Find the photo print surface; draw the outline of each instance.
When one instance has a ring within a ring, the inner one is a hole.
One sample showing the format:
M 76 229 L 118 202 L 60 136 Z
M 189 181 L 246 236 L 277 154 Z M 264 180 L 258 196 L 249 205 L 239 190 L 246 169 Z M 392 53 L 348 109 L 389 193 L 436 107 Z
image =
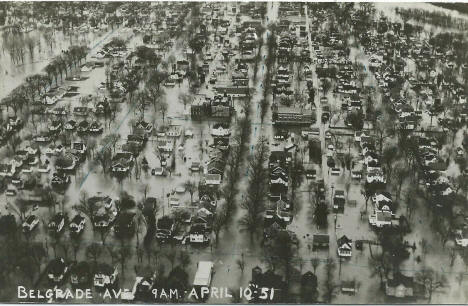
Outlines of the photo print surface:
M 468 5 L 464 3 L 392 2 L 157 2 L 0 2 L 0 303 L 36 303 L 249 304 L 349 304 L 468 303 L 468 102 Z

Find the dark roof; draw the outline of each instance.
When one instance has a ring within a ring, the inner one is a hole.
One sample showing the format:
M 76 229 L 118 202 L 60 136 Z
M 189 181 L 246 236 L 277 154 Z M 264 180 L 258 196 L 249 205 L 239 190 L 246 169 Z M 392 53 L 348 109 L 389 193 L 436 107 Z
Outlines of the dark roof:
M 340 246 L 344 244 L 348 244 L 352 243 L 352 240 L 350 239 L 345 235 L 342 236 L 342 237 L 337 240 L 337 244 Z
M 84 261 L 78 263 L 73 265 L 70 269 L 70 273 L 73 275 L 77 275 L 78 277 L 85 276 L 90 273 L 91 269 L 91 268 L 88 262 Z
M 406 287 L 413 287 L 413 277 L 409 277 L 404 275 L 399 272 L 395 272 L 397 273 L 394 273 L 393 278 L 391 278 L 387 279 L 387 286 L 394 287 L 398 286 L 401 284 L 405 286 Z
M 81 220 L 84 220 L 84 217 L 78 214 L 76 215 L 75 215 L 71 221 L 71 224 L 79 224 L 83 221 Z
M 167 216 L 164 216 L 159 219 L 158 218 L 157 227 L 159 229 L 172 229 L 172 224 L 173 226 L 174 222 L 171 218 Z
M 313 243 L 329 243 L 330 239 L 329 235 L 327 234 L 314 234 L 313 237 Z
M 66 266 L 65 262 L 63 258 L 59 257 L 59 258 L 54 259 L 50 262 L 49 267 L 49 273 L 56 275 L 59 275 L 63 273 Z

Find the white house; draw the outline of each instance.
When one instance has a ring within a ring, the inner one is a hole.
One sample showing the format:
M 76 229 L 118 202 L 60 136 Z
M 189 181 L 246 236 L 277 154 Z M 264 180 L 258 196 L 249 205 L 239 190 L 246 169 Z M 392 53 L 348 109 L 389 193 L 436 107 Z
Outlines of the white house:
M 352 240 L 350 239 L 345 235 L 344 235 L 340 238 L 339 238 L 337 242 L 338 246 L 338 255 L 339 257 L 350 258 L 352 255 Z
M 468 247 L 468 230 L 466 229 L 462 229 L 464 230 L 458 230 L 456 233 L 455 237 L 455 241 L 458 246 L 464 247 Z

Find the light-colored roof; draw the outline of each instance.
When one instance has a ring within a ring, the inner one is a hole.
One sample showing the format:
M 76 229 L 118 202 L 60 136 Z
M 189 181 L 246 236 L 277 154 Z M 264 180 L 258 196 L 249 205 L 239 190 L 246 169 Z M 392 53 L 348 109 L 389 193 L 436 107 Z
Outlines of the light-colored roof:
M 211 261 L 200 261 L 198 264 L 198 269 L 196 273 L 193 285 L 196 286 L 204 286 L 209 285 L 209 281 L 210 281 L 213 264 Z

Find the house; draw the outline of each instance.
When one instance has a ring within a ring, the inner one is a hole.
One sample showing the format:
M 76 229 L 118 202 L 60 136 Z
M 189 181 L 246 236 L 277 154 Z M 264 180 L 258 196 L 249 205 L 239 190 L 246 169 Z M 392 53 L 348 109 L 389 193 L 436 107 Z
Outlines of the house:
M 374 205 L 374 210 L 377 211 L 384 212 L 390 212 L 393 216 L 395 213 L 395 205 L 392 200 L 391 195 L 390 193 L 386 191 L 382 191 L 377 193 L 371 198 Z
M 63 123 L 59 120 L 53 120 L 49 126 L 49 131 L 54 132 L 60 131 L 62 129 L 63 125 Z
M 316 301 L 317 295 L 318 294 L 317 289 L 318 284 L 317 277 L 317 276 L 310 271 L 305 272 L 301 277 L 301 295 L 302 301 L 308 303 L 312 303 Z
M 350 281 L 341 281 L 341 292 L 344 294 L 354 295 L 356 292 L 357 291 L 356 286 L 356 281 L 354 280 Z
M 93 121 L 89 126 L 87 130 L 87 131 L 91 133 L 98 134 L 103 132 L 103 128 L 100 122 L 96 121 Z
M 345 235 L 342 236 L 342 237 L 337 240 L 338 250 L 337 249 L 338 255 L 339 257 L 348 258 L 350 258 L 352 254 L 352 240 L 350 239 Z
M 229 137 L 231 133 L 231 131 L 228 124 L 224 123 L 214 123 L 211 130 L 211 135 L 214 137 Z
M 82 261 L 71 266 L 70 271 L 70 281 L 73 287 L 74 286 L 81 286 L 89 284 L 91 280 L 91 266 L 88 262 L 84 261 Z
M 4 163 L 0 164 L 0 176 L 5 177 L 10 177 L 14 176 L 14 175 L 16 171 L 16 167 L 12 164 L 10 164 Z
M 200 163 L 198 162 L 192 162 L 190 168 L 191 171 L 195 172 L 199 172 L 200 170 Z
M 224 172 L 225 165 L 225 161 L 220 158 L 216 157 L 209 161 L 206 168 L 207 174 L 218 174 L 222 176 Z
M 381 169 L 375 169 L 371 171 L 368 171 L 366 178 L 366 182 L 369 183 L 386 183 L 386 180 Z
M 64 127 L 65 129 L 66 130 L 71 131 L 76 129 L 77 125 L 76 121 L 72 120 L 70 120 L 66 122 Z
M 128 172 L 133 165 L 134 159 L 134 155 L 133 157 L 132 153 L 123 151 L 124 152 L 119 152 L 115 154 L 112 160 L 112 164 L 111 171 L 114 173 L 124 173 Z
M 55 214 L 52 218 L 48 225 L 48 229 L 55 232 L 56 233 L 58 233 L 62 231 L 64 227 L 66 219 L 66 215 L 61 212 L 58 212 L 60 213 Z
M 180 125 L 170 125 L 166 132 L 166 136 L 168 137 L 172 137 L 176 138 L 180 137 L 181 133 L 182 130 Z
M 108 210 L 104 207 L 99 207 L 94 214 L 94 226 L 99 229 L 100 228 L 106 228 L 111 225 L 117 216 L 118 214 L 116 210 L 114 209 Z
M 290 208 L 290 204 L 285 201 L 284 201 L 280 198 L 281 199 L 276 202 L 276 217 L 281 220 L 288 224 L 292 222 L 293 215 L 289 212 Z
M 262 269 L 257 266 L 252 269 L 252 278 L 249 285 L 253 293 L 250 302 L 258 304 L 258 303 L 262 302 L 275 303 L 281 303 L 285 297 L 284 296 L 286 288 L 286 285 L 281 275 L 277 274 L 271 270 L 269 270 L 263 273 Z M 272 298 L 267 300 L 261 292 L 267 292 L 267 296 L 272 297 Z
M 328 249 L 329 248 L 330 238 L 328 234 L 314 234 L 313 237 L 313 250 L 314 250 L 318 248 L 324 248 Z
M 73 142 L 71 146 L 72 150 L 77 153 L 82 155 L 86 154 L 87 150 L 86 144 L 82 142 Z
M 153 125 L 144 121 L 141 120 L 136 123 L 133 128 L 133 133 L 137 135 L 142 135 L 146 138 L 148 138 L 151 136 L 153 129 Z
M 404 275 L 399 272 L 395 272 L 394 274 L 389 276 L 389 277 L 386 281 L 385 288 L 385 292 L 387 296 L 395 297 L 399 298 L 412 297 L 414 294 L 414 282 L 413 277 L 409 277 Z
M 193 224 L 190 228 L 189 235 L 189 242 L 192 244 L 198 244 L 198 245 L 202 244 L 207 245 L 210 241 L 210 232 L 207 227 L 207 222 L 198 222 Z
M 81 233 L 84 229 L 86 221 L 86 219 L 82 216 L 80 214 L 76 214 L 72 219 L 69 226 L 70 228 L 70 233 L 73 234 L 77 235 Z
M 58 158 L 57 159 L 55 166 L 57 170 L 70 171 L 74 170 L 77 164 L 77 162 L 76 158 L 73 154 L 69 153 L 65 153 Z
M 393 218 L 392 217 L 392 213 L 389 211 L 376 211 L 375 214 L 369 215 L 369 223 L 373 226 L 380 228 L 387 226 L 391 226 Z
M 162 140 L 158 140 L 157 145 L 158 149 L 163 152 L 172 152 L 174 148 L 174 141 L 169 139 L 160 139 Z
M 161 241 L 161 240 L 164 241 L 172 238 L 173 232 L 175 228 L 175 223 L 173 219 L 168 216 L 164 216 L 160 218 L 159 218 L 157 222 L 156 234 L 156 238 Z
M 59 283 L 63 281 L 65 276 L 68 271 L 68 266 L 63 258 L 59 257 L 59 258 L 52 259 L 47 268 L 47 273 L 49 281 L 56 283 Z
M 87 133 L 89 129 L 89 127 L 90 125 L 88 121 L 84 120 L 82 121 L 77 125 L 77 129 L 78 133 Z
M 147 275 L 145 277 L 137 276 L 131 292 L 130 291 L 127 298 L 123 292 L 122 294 L 122 300 L 135 301 L 149 302 L 154 300 L 153 287 L 155 285 L 156 273 L 151 274 L 151 272 L 147 271 L 146 272 Z
M 116 266 L 114 267 L 106 263 L 99 263 L 96 268 L 93 279 L 94 286 L 99 289 L 104 288 L 110 287 L 114 285 L 118 277 L 118 271 Z
M 99 191 L 96 195 L 89 198 L 88 201 L 89 204 L 99 208 L 103 207 L 107 210 L 109 210 L 114 207 L 115 201 L 111 197 L 100 192 Z
M 222 178 L 220 174 L 206 174 L 204 177 L 204 183 L 207 185 L 216 185 L 216 186 L 221 184 L 221 182 Z
M 464 247 L 468 247 L 468 231 L 467 229 L 463 229 L 461 230 L 457 230 L 455 236 L 455 241 L 458 246 Z
M 95 109 L 95 113 L 96 115 L 109 114 L 111 110 L 109 103 L 108 101 L 107 103 L 107 98 L 105 101 L 101 101 L 97 103 Z

